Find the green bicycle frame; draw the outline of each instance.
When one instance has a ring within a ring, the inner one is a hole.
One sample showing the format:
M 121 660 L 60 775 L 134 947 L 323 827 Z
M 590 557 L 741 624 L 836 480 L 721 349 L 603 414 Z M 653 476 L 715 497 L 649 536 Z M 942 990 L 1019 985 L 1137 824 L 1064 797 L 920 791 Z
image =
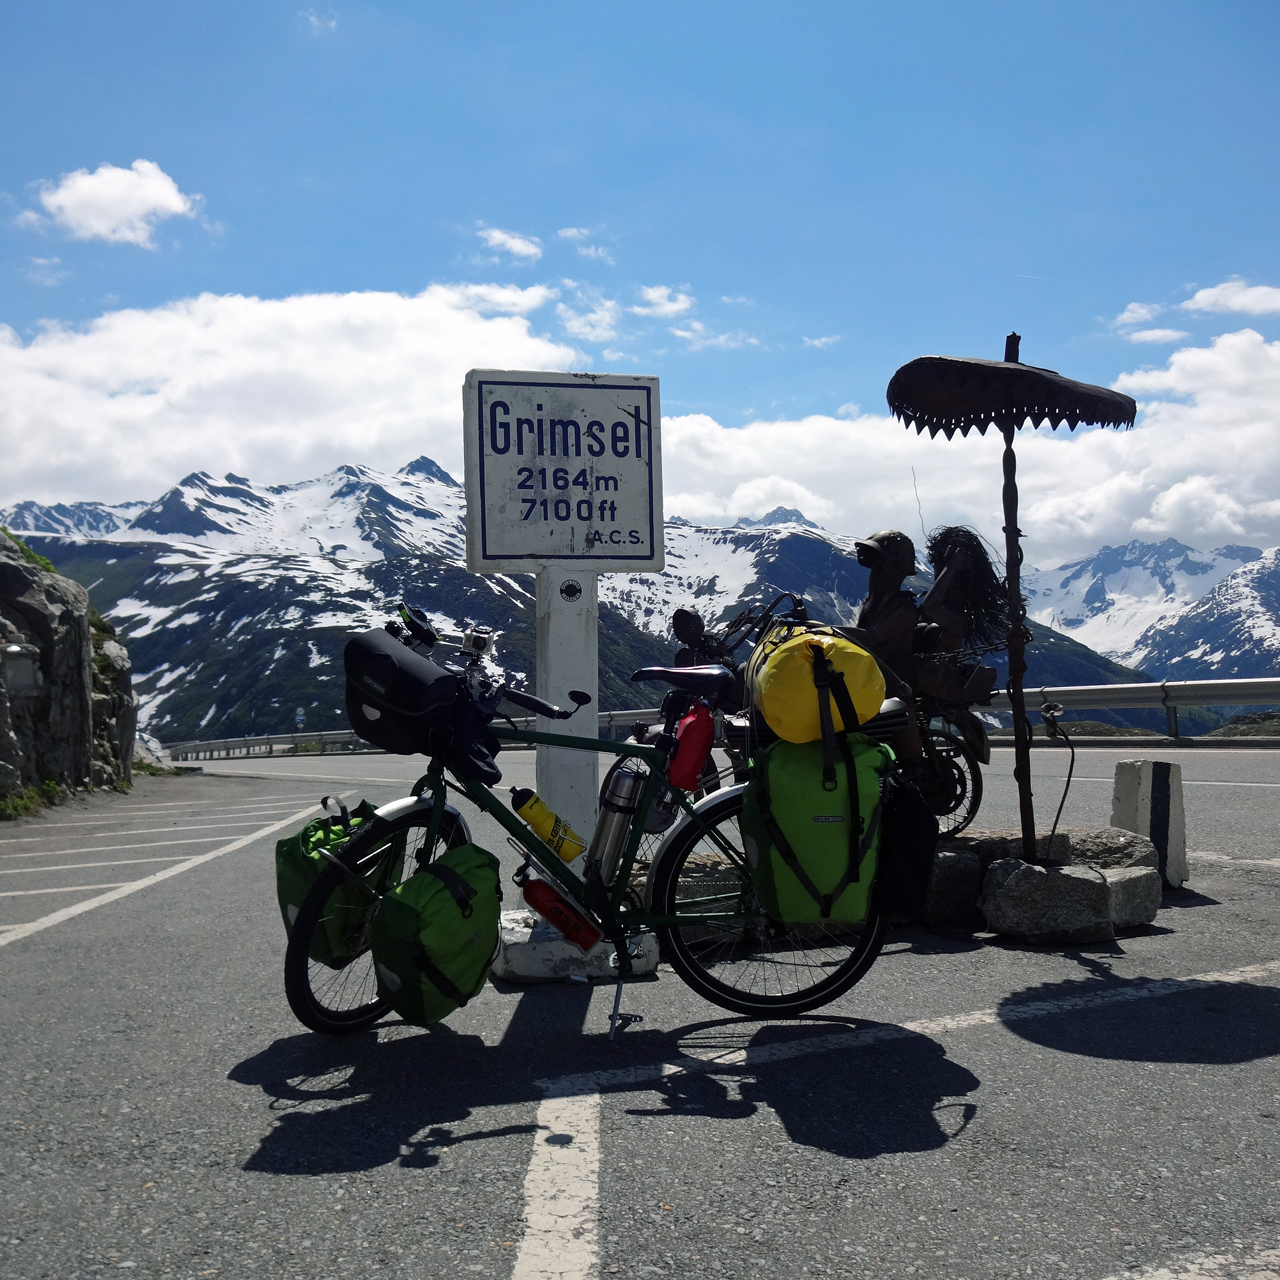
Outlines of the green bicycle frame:
M 650 767 L 612 887 L 608 887 L 609 904 L 620 925 L 627 931 L 731 920 L 737 913 L 725 910 L 675 916 L 660 915 L 627 903 L 626 893 L 645 830 L 648 811 L 664 787 L 667 755 L 657 748 L 604 740 L 491 726 L 499 740 L 636 758 Z M 524 851 L 540 873 L 557 883 L 567 896 L 597 923 L 603 923 L 587 901 L 587 884 L 485 784 L 459 776 L 455 785 L 475 806 L 492 817 Z M 447 789 L 443 762 L 433 759 L 427 774 L 415 785 L 414 794 L 430 791 L 433 801 L 426 848 L 434 848 L 443 818 Z M 706 825 L 685 793 L 672 789 L 685 815 L 702 829 L 731 861 L 746 869 L 743 856 L 713 828 Z

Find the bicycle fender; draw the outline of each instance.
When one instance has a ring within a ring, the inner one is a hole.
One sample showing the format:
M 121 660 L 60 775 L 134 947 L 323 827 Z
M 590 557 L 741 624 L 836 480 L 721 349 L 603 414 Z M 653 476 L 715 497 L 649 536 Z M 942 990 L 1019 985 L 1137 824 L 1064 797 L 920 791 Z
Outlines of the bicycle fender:
M 971 711 L 967 709 L 950 710 L 947 717 L 958 730 L 962 740 L 976 758 L 983 764 L 991 764 L 991 747 L 985 724 Z
M 644 899 L 646 910 L 651 903 L 653 875 L 661 860 L 664 853 L 677 834 L 695 820 L 687 811 L 681 810 L 681 817 L 668 832 L 657 852 L 652 860 L 646 877 Z M 747 783 L 739 783 L 725 787 L 721 787 L 693 805 L 694 814 L 698 814 L 714 804 L 721 804 L 728 798 L 745 792 Z
M 375 818 L 384 821 L 392 821 L 412 813 L 429 814 L 432 808 L 432 797 L 425 796 L 408 796 L 390 802 L 375 811 Z M 471 833 L 465 819 L 453 805 L 445 804 L 445 813 L 461 824 L 467 843 L 471 843 Z

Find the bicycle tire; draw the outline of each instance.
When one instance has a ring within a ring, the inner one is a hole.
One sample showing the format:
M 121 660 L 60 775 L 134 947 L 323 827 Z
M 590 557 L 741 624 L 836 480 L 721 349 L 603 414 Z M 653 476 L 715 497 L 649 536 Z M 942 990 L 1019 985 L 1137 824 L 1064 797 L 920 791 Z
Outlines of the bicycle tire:
M 285 993 L 293 1013 L 307 1028 L 325 1034 L 348 1034 L 374 1025 L 391 1007 L 377 996 L 376 976 L 368 940 L 379 897 L 361 903 L 350 890 L 350 878 L 341 868 L 329 865 L 319 874 L 301 905 L 286 950 L 284 970 Z M 341 863 L 368 881 L 383 877 L 377 892 L 384 894 L 416 872 L 435 854 L 424 850 L 430 810 L 421 808 L 358 832 L 336 855 Z M 313 939 L 318 928 L 346 940 L 349 956 L 339 967 L 312 959 Z M 464 819 L 452 812 L 445 813 L 437 839 L 437 850 L 456 848 L 470 840 Z
M 922 788 L 926 801 L 939 819 L 939 835 L 956 835 L 969 826 L 976 816 L 983 796 L 983 784 L 981 768 L 967 746 L 958 736 L 931 728 L 924 731 L 927 739 L 925 757 L 935 771 L 941 771 L 934 785 Z
M 785 926 L 770 919 L 758 906 L 747 868 L 739 825 L 745 787 L 738 785 L 699 810 L 704 823 L 731 846 L 738 858 L 732 860 L 695 822 L 687 821 L 672 835 L 655 864 L 650 899 L 655 913 L 678 916 L 681 902 L 695 896 L 705 902 L 708 891 L 725 900 L 736 899 L 740 911 L 730 923 L 669 926 L 658 931 L 664 955 L 685 984 L 712 1003 L 731 1011 L 763 1018 L 786 1018 L 825 1005 L 851 988 L 871 967 L 883 944 L 887 922 L 873 898 L 867 919 L 859 926 L 833 922 Z

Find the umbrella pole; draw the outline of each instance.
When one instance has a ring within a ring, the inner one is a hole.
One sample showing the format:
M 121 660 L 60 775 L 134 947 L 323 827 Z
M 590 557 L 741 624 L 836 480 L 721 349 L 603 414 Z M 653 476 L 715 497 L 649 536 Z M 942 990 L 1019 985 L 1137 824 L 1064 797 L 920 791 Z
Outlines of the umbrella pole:
M 1014 776 L 1017 783 L 1024 861 L 1037 861 L 1036 835 L 1031 783 L 1030 750 L 1030 728 L 1026 715 L 1023 685 L 1025 671 L 1024 612 L 1020 586 L 1020 568 L 1022 556 L 1019 540 L 1016 460 L 1013 444 L 1016 427 L 1011 425 L 1002 429 L 1005 445 L 1002 462 L 1004 480 L 1002 493 L 1006 547 L 1006 580 L 1009 614 L 1008 650 L 1009 662 L 1008 688 L 1014 721 L 1015 761 Z

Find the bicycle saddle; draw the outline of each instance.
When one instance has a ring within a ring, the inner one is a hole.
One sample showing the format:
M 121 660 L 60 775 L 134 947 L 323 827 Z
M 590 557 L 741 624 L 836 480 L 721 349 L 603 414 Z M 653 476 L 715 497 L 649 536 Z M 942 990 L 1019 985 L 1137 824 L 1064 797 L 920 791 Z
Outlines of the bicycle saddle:
M 699 696 L 717 693 L 729 688 L 734 682 L 734 674 L 721 664 L 681 667 L 649 667 L 638 670 L 630 677 L 633 682 L 662 681 Z

